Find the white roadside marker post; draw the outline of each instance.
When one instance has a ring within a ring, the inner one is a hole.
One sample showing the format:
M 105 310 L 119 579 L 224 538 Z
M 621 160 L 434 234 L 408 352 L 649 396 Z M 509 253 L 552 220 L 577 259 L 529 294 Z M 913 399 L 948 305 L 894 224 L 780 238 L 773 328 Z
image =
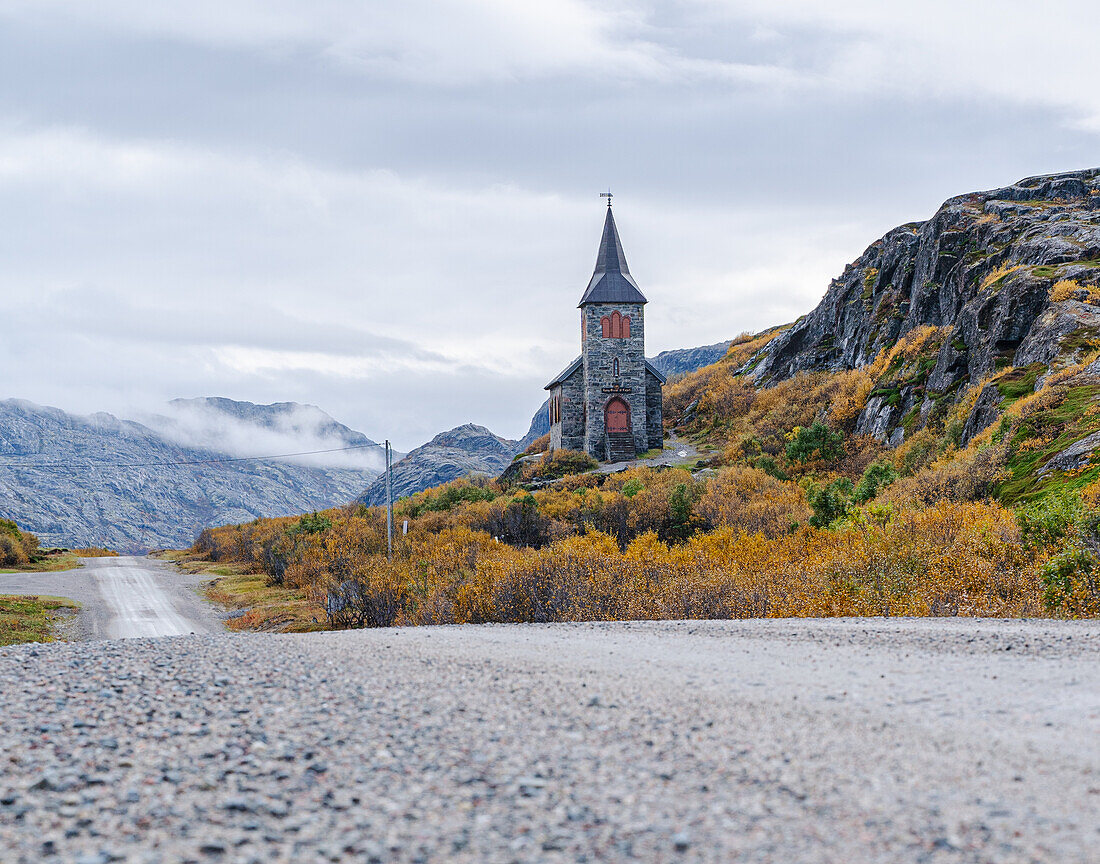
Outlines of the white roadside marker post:
M 386 519 L 387 541 L 387 554 L 388 560 L 392 560 L 393 533 L 392 482 L 392 452 L 391 445 L 388 439 L 385 442 L 386 478 Z

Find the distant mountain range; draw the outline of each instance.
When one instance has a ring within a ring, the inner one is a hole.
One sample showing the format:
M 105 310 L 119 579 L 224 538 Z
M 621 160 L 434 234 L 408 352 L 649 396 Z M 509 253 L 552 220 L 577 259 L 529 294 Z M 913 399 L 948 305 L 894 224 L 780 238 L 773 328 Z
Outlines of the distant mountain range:
M 498 437 L 484 427 L 473 424 L 466 424 L 438 435 L 426 444 L 414 450 L 394 465 L 391 479 L 392 495 L 395 500 L 472 473 L 496 476 L 508 466 L 519 449 L 519 442 Z M 376 480 L 359 499 L 370 506 L 384 504 L 386 499 L 385 475 Z
M 360 500 L 372 505 L 385 502 L 385 485 L 378 478 L 384 466 L 383 448 L 365 435 L 342 424 L 317 407 L 289 402 L 262 405 L 216 397 L 173 400 L 162 413 L 127 421 L 105 413 L 81 416 L 19 400 L 0 401 L 0 517 L 11 518 L 47 545 L 104 546 L 125 552 L 189 545 L 204 527 L 247 522 L 259 517 L 297 514 Z M 495 476 L 549 428 L 545 403 L 536 413 L 527 434 L 519 441 L 507 440 L 472 422 L 440 434 L 408 454 L 394 453 L 393 493 L 396 499 L 473 472 Z M 678 374 L 710 363 L 724 354 L 728 342 L 712 346 L 663 352 L 651 361 L 666 374 Z M 308 451 L 335 451 L 275 460 L 246 458 Z
M 44 545 L 88 546 L 104 545 L 124 552 L 162 546 L 187 546 L 204 526 L 250 521 L 260 516 L 289 515 L 346 503 L 356 497 L 378 475 L 383 463 L 380 446 L 314 407 L 285 403 L 267 406 L 222 399 L 182 400 L 169 415 L 152 418 L 144 424 L 101 413 L 85 417 L 19 400 L 0 401 L 0 514 L 39 536 Z M 364 449 L 292 460 L 213 462 L 238 457 L 251 444 L 249 455 L 268 455 L 355 446 Z
M 652 358 L 648 358 L 651 363 L 668 378 L 687 373 L 716 362 L 726 354 L 732 341 L 729 340 L 711 345 L 692 348 L 668 350 L 660 353 Z

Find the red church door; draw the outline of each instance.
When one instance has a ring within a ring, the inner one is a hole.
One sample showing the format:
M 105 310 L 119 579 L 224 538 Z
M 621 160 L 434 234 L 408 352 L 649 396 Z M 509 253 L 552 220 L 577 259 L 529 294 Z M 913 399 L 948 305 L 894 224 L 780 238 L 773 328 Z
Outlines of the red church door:
M 609 434 L 630 432 L 630 410 L 628 404 L 623 400 L 617 397 L 609 402 L 606 409 L 606 430 Z

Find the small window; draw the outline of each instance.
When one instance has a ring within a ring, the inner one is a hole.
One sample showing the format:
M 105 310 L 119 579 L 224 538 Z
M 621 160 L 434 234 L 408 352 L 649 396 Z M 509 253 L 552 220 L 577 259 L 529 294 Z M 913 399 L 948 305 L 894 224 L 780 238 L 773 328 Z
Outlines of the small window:
M 620 374 L 619 363 L 619 359 L 615 358 L 613 361 L 613 373 L 614 377 L 618 378 Z

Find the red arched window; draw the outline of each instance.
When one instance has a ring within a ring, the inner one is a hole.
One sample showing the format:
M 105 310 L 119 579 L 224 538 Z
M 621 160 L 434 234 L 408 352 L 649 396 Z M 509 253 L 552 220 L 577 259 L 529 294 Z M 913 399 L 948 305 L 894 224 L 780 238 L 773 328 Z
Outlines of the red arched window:
M 631 334 L 631 317 L 622 315 L 619 311 L 615 311 L 609 316 L 603 316 L 601 319 L 601 326 L 603 338 L 621 339 L 630 338 Z

